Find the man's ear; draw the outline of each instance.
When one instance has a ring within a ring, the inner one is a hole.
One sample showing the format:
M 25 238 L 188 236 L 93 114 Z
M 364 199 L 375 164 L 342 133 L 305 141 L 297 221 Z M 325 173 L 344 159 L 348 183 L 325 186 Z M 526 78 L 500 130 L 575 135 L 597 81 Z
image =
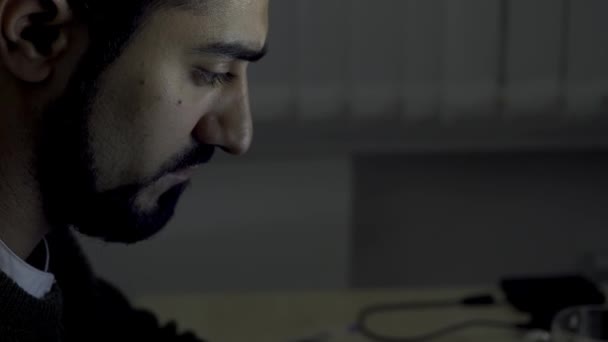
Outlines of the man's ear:
M 16 77 L 26 82 L 35 83 L 45 81 L 51 76 L 57 57 L 67 50 L 68 45 L 69 25 L 72 21 L 72 14 L 66 0 L 0 0 L 0 62 Z

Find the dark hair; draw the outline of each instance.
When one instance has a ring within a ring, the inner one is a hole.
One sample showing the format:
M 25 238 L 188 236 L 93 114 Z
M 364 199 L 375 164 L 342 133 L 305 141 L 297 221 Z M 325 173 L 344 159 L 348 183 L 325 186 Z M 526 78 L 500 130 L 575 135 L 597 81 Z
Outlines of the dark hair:
M 146 16 L 158 0 L 68 0 L 69 5 L 77 19 L 85 23 L 88 29 L 91 44 L 90 49 L 96 51 L 89 51 L 95 54 L 100 67 L 107 66 L 117 58 L 128 42 L 137 31 Z
M 207 0 L 67 0 L 76 18 L 83 22 L 87 25 L 91 44 L 90 53 L 95 54 L 100 69 L 112 63 L 120 54 L 129 41 L 137 32 L 149 14 L 159 9 L 201 7 Z

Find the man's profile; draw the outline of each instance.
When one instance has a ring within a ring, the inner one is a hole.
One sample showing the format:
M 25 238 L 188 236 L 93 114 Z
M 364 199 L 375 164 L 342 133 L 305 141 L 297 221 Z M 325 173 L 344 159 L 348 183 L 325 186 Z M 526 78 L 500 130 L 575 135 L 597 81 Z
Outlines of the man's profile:
M 197 340 L 191 335 L 178 336 L 171 327 L 158 327 L 152 315 L 134 310 L 114 288 L 94 276 L 70 231 L 71 227 L 84 234 L 110 242 L 135 243 L 155 235 L 167 224 L 196 167 L 210 161 L 216 148 L 237 155 L 247 152 L 252 138 L 252 124 L 248 95 L 247 66 L 264 56 L 268 26 L 268 0 L 0 0 L 0 236 L 0 341 L 109 341 L 123 337 L 146 341 Z

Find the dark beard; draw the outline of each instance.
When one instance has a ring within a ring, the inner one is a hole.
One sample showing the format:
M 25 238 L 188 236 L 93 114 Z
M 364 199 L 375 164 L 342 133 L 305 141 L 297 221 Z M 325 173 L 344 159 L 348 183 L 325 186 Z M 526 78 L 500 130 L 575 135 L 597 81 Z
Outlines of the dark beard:
M 43 205 L 47 219 L 54 228 L 61 229 L 72 226 L 81 233 L 110 242 L 133 243 L 147 239 L 157 234 L 170 220 L 174 214 L 176 206 L 181 195 L 186 188 L 187 183 L 177 184 L 160 196 L 155 207 L 144 211 L 134 205 L 138 194 L 145 188 L 170 172 L 209 161 L 213 155 L 214 147 L 207 145 L 192 147 L 169 162 L 152 178 L 136 184 L 129 184 L 104 192 L 98 192 L 96 188 L 97 175 L 93 166 L 94 155 L 91 148 L 88 119 L 98 90 L 99 78 L 105 68 L 93 48 L 83 59 L 73 76 L 63 96 L 48 107 L 43 114 L 38 145 L 35 172 L 41 191 Z
M 142 187 L 134 185 L 125 186 L 109 191 L 92 195 L 87 200 L 85 205 L 81 205 L 72 213 L 76 230 L 88 236 L 99 238 L 108 242 L 117 242 L 130 244 L 145 240 L 157 234 L 172 218 L 180 196 L 187 187 L 187 183 L 182 183 L 174 186 L 160 196 L 156 208 L 146 212 L 138 211 L 135 205 L 135 197 Z

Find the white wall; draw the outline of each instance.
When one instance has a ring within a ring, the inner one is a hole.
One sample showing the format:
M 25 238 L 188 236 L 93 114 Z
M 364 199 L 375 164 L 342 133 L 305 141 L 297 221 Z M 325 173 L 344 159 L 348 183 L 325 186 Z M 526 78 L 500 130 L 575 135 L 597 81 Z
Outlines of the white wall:
M 447 153 L 360 157 L 356 160 L 354 219 L 355 224 L 353 253 L 354 259 L 353 283 L 358 286 L 376 286 L 471 285 L 496 283 L 501 277 L 528 274 L 586 271 L 585 259 L 592 255 L 605 259 L 608 249 L 608 152 Z
M 270 55 L 252 69 L 254 107 L 260 121 L 285 120 L 329 120 L 345 118 L 351 121 L 401 119 L 404 125 L 426 120 L 452 123 L 456 121 L 486 119 L 504 120 L 517 119 L 531 120 L 545 115 L 557 120 L 565 116 L 577 120 L 593 119 L 608 107 L 608 67 L 605 61 L 608 54 L 608 26 L 604 18 L 608 5 L 605 0 L 512 0 L 505 2 L 498 0 L 375 0 L 372 5 L 369 0 L 293 0 L 272 2 L 271 10 Z

